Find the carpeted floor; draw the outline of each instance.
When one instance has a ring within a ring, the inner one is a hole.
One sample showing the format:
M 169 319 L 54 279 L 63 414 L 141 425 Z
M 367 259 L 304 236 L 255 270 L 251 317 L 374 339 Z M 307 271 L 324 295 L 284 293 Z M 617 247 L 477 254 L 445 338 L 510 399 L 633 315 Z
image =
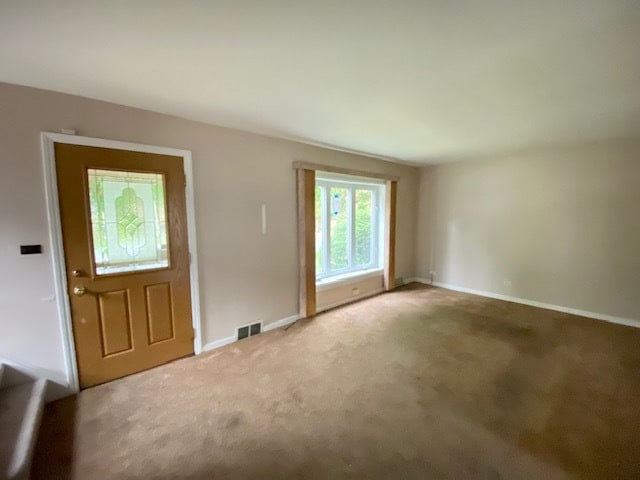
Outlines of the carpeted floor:
M 621 479 L 640 478 L 640 330 L 536 308 L 413 284 L 408 287 L 301 321 L 289 328 L 265 333 L 200 356 L 190 358 L 85 391 L 47 406 L 35 456 L 32 478 L 119 479 L 285 479 L 562 479 L 566 478 Z

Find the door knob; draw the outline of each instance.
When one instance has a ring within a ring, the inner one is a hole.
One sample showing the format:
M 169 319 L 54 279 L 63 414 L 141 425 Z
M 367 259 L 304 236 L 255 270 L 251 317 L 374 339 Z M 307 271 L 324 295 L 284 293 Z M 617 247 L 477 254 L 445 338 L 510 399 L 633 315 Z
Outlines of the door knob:
M 84 286 L 75 286 L 73 289 L 73 294 L 77 296 L 83 296 L 86 292 L 86 290 Z

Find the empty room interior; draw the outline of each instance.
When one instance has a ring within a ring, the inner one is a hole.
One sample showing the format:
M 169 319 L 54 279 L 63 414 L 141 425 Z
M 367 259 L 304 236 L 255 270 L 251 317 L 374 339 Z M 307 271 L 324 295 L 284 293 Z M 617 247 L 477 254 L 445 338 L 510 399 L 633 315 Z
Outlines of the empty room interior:
M 640 3 L 631 0 L 338 2 L 236 1 L 0 1 L 0 479 L 631 479 L 640 477 Z

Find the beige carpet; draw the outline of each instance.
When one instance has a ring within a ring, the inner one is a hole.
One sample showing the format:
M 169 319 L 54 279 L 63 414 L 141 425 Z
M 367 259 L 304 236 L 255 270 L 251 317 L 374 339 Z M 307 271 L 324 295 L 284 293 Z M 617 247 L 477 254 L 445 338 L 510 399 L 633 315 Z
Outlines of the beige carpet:
M 203 355 L 186 359 L 85 391 L 47 406 L 33 469 L 33 478 L 118 479 L 175 479 L 179 478 L 252 479 L 292 478 L 311 479 L 487 479 L 640 478 L 640 330 L 574 316 L 440 289 L 414 285 L 302 321 L 288 329 L 269 332 Z

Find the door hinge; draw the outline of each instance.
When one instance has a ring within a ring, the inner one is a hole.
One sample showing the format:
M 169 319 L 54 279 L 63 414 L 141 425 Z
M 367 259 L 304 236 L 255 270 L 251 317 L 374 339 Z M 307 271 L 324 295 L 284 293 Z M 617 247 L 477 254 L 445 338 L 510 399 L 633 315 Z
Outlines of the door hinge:
M 189 257 L 189 263 L 191 266 L 192 262 L 192 257 L 191 252 L 188 253 Z
M 196 331 L 195 327 L 192 327 L 192 339 L 195 339 L 196 335 Z

